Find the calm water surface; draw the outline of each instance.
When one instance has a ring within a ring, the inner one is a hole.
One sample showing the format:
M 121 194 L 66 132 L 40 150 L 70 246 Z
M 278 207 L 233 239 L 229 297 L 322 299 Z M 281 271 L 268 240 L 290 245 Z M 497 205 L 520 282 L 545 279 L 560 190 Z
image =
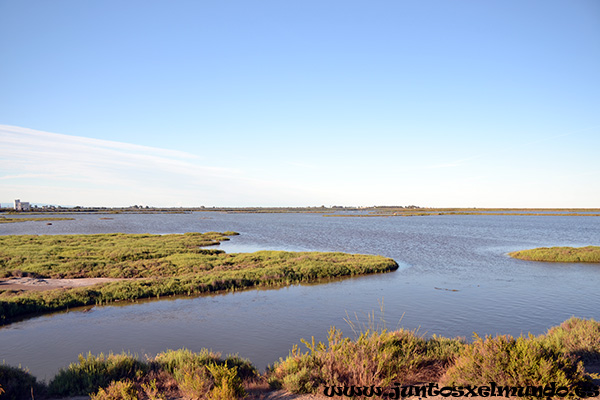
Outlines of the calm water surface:
M 600 265 L 545 264 L 512 259 L 505 254 L 510 251 L 543 246 L 568 246 L 600 245 L 600 217 L 516 216 L 447 216 L 368 218 L 327 218 L 317 214 L 226 214 L 208 212 L 188 214 L 111 215 L 112 220 L 100 220 L 98 215 L 75 215 L 76 221 L 55 221 L 50 227 L 42 221 L 0 225 L 0 234 L 73 234 L 118 232 L 133 233 L 177 233 L 233 230 L 242 233 L 219 247 L 228 252 L 246 252 L 264 249 L 282 250 L 341 251 L 353 253 L 380 254 L 394 259 L 401 265 L 397 272 L 314 285 L 302 285 L 270 290 L 253 290 L 232 294 L 193 298 L 174 298 L 64 312 L 31 319 L 0 328 L 0 359 L 11 365 L 23 365 L 40 379 L 50 379 L 59 369 L 76 360 L 79 353 L 119 352 L 125 350 L 142 356 L 184 347 L 197 351 L 204 347 L 227 354 L 236 353 L 251 360 L 261 369 L 287 354 L 301 338 L 325 340 L 328 329 L 334 324 L 350 336 L 353 332 L 344 320 L 347 316 L 367 323 L 367 314 L 374 311 L 376 320 L 381 319 L 380 302 L 384 303 L 384 318 L 389 329 L 398 326 L 415 329 L 426 335 L 465 336 L 505 333 L 516 335 L 529 332 L 538 334 L 572 316 L 600 319 Z

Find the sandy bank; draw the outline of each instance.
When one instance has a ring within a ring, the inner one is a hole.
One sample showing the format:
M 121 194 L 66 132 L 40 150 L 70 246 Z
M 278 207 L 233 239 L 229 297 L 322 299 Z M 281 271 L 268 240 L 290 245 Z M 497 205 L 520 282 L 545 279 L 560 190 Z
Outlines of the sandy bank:
M 79 287 L 91 286 L 96 284 L 122 280 L 118 278 L 90 278 L 68 279 L 45 279 L 26 277 L 21 278 L 14 278 L 0 279 L 0 290 L 26 291 L 42 291 L 54 289 L 65 289 Z

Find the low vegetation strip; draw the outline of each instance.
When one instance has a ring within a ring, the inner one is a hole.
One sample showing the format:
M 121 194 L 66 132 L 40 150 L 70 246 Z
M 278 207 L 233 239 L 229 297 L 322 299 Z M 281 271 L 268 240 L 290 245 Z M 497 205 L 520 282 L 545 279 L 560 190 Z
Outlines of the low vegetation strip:
M 91 395 L 91 399 L 104 400 L 173 399 L 223 399 L 232 400 L 246 397 L 246 387 L 259 378 L 258 370 L 248 361 L 232 355 L 222 359 L 220 354 L 203 349 L 197 354 L 185 349 L 167 351 L 142 362 L 134 355 L 126 353 L 93 356 L 90 352 L 87 356 L 80 355 L 78 361 L 61 370 L 48 384 L 40 383 L 26 371 L 15 367 L 0 365 L 0 379 L 6 393 L 2 398 L 14 400 L 40 398 Z
M 558 326 L 551 328 L 545 335 L 513 337 L 506 335 L 482 338 L 476 337 L 472 343 L 436 336 L 426 339 L 409 330 L 366 330 L 353 339 L 344 337 L 341 331 L 332 327 L 327 343 L 304 342 L 309 351 L 303 352 L 294 347 L 287 358 L 282 359 L 262 374 L 248 361 L 232 355 L 224 359 L 218 354 L 204 349 L 197 353 L 184 349 L 164 352 L 144 361 L 128 353 L 79 356 L 79 360 L 59 372 L 48 384 L 38 383 L 34 377 L 19 368 L 0 365 L 0 381 L 8 399 L 42 399 L 48 396 L 91 395 L 94 400 L 129 399 L 264 399 L 269 384 L 272 389 L 283 388 L 294 393 L 310 393 L 342 396 L 356 399 L 373 398 L 374 387 L 380 392 L 390 393 L 400 385 L 405 388 L 457 387 L 467 397 L 467 390 L 492 383 L 508 397 L 507 388 L 539 388 L 537 395 L 517 397 L 538 398 L 560 398 L 564 396 L 540 395 L 542 387 L 562 388 L 573 395 L 568 398 L 598 397 L 600 392 L 593 380 L 599 376 L 586 370 L 585 365 L 600 359 L 600 322 L 572 317 Z M 260 394 L 255 388 L 264 388 Z
M 325 388 L 367 388 L 380 387 L 389 390 L 396 384 L 416 384 L 429 381 L 445 386 L 487 385 L 494 381 L 497 385 L 518 387 L 554 385 L 565 387 L 570 391 L 581 389 L 585 392 L 598 377 L 595 373 L 585 371 L 585 365 L 595 365 L 600 358 L 600 322 L 572 317 L 559 326 L 551 328 L 546 334 L 537 336 L 529 335 L 516 338 L 508 335 L 481 338 L 476 336 L 471 344 L 462 340 L 434 336 L 426 340 L 415 332 L 401 329 L 394 331 L 366 331 L 353 340 L 343 337 L 340 331 L 331 329 L 327 343 L 304 342 L 309 351 L 303 353 L 294 347 L 287 358 L 281 360 L 268 371 L 268 379 L 273 386 L 281 387 L 296 393 L 317 393 Z M 597 386 L 594 393 L 589 396 L 598 396 Z
M 258 286 L 276 286 L 373 273 L 389 272 L 399 267 L 394 260 L 380 256 L 339 253 L 267 251 L 252 253 L 227 254 L 220 250 L 199 248 L 226 240 L 236 232 L 211 232 L 174 235 L 143 235 L 121 234 L 31 236 L 0 236 L 0 276 L 5 278 L 27 276 L 38 278 L 126 278 L 122 280 L 93 286 L 22 293 L 18 291 L 6 290 L 0 293 L 0 324 L 25 314 L 49 312 L 71 307 L 170 295 L 196 295 L 220 291 L 235 290 Z
M 534 249 L 517 251 L 509 253 L 510 256 L 519 259 L 533 261 L 555 262 L 572 263 L 600 263 L 600 246 L 588 246 L 579 248 L 569 247 L 534 248 Z
M 600 216 L 600 213 L 577 213 L 573 212 L 567 213 L 554 213 L 548 212 L 544 213 L 528 212 L 452 212 L 430 211 L 421 212 L 407 211 L 396 211 L 394 212 L 374 212 L 367 214 L 324 214 L 323 217 L 392 217 L 397 216 L 401 217 L 424 216 L 439 216 L 448 215 L 459 216 L 474 215 L 497 216 L 579 216 L 584 216 L 588 217 L 593 216 Z

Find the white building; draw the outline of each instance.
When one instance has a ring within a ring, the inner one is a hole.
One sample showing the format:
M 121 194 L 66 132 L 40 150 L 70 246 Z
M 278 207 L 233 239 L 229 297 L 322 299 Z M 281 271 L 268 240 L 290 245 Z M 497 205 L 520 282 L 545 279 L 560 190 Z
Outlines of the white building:
M 15 201 L 15 205 L 14 207 L 16 211 L 29 211 L 31 210 L 30 203 L 28 202 L 21 202 L 20 199 L 16 199 Z

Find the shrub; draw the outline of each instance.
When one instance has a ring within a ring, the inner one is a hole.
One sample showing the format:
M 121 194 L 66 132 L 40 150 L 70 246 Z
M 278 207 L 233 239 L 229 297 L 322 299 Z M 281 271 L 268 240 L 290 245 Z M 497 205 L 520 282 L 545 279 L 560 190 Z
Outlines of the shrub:
M 242 384 L 242 381 L 238 375 L 237 367 L 233 367 L 229 368 L 226 363 L 223 365 L 219 365 L 214 363 L 206 366 L 211 375 L 214 383 L 214 387 L 207 398 L 211 400 L 225 400 L 238 399 L 245 396 L 245 391 Z
M 344 338 L 341 331 L 333 328 L 329 332 L 327 344 L 303 341 L 310 352 L 302 353 L 295 347 L 287 358 L 277 363 L 269 370 L 269 381 L 272 386 L 280 386 L 292 392 L 301 393 L 315 392 L 319 386 L 369 386 L 390 387 L 395 380 L 405 383 L 413 383 L 424 380 L 437 380 L 453 356 L 463 347 L 462 341 L 455 339 L 446 339 L 435 337 L 429 340 L 419 337 L 414 332 L 401 329 L 397 331 L 365 331 L 355 340 Z
M 254 365 L 248 360 L 240 358 L 236 355 L 229 355 L 223 360 L 220 353 L 216 353 L 203 348 L 199 352 L 195 353 L 187 349 L 179 349 L 177 350 L 170 350 L 158 354 L 154 360 L 158 366 L 168 372 L 173 373 L 178 369 L 186 366 L 203 367 L 211 364 L 226 365 L 237 368 L 238 374 L 241 379 L 253 378 L 258 376 L 258 371 Z
M 600 322 L 590 319 L 588 320 L 572 317 L 565 321 L 559 326 L 553 327 L 546 332 L 545 339 L 547 345 L 558 351 L 562 352 L 584 362 L 600 360 Z
M 141 383 L 142 390 L 146 397 L 150 400 L 165 400 L 166 398 L 164 394 L 158 387 L 156 379 L 152 379 L 145 383 Z
M 98 393 L 91 395 L 91 400 L 138 400 L 138 391 L 134 383 L 128 380 L 121 381 L 113 381 L 106 389 L 102 388 L 99 389 Z
M 31 375 L 28 371 L 23 369 L 0 364 L 0 395 L 3 400 L 10 400 L 31 399 L 32 394 L 42 392 L 44 391 L 44 387 L 36 382 L 36 378 Z
M 160 368 L 171 373 L 182 393 L 187 397 L 194 399 L 232 399 L 243 397 L 244 391 L 242 384 L 242 379 L 258 377 L 258 370 L 248 361 L 235 356 L 229 356 L 224 360 L 220 358 L 220 354 L 211 352 L 203 348 L 198 354 L 185 349 L 167 351 L 156 356 L 155 363 Z
M 184 348 L 185 349 L 171 350 L 157 354 L 154 360 L 160 367 L 162 369 L 173 374 L 175 371 L 184 367 L 203 367 L 209 363 L 218 361 L 220 358 L 220 353 L 215 353 L 203 348 L 200 352 L 196 353 Z
M 204 399 L 214 385 L 214 384 L 205 366 L 197 366 L 190 365 L 179 367 L 172 373 L 182 394 L 184 394 L 186 398 L 193 399 Z
M 489 336 L 483 339 L 476 336 L 473 343 L 466 346 L 455 362 L 447 371 L 442 380 L 443 384 L 454 385 L 486 385 L 490 382 L 508 386 L 537 386 L 549 384 L 555 381 L 557 386 L 573 387 L 587 382 L 581 363 L 576 363 L 573 359 L 550 347 L 545 344 L 543 338 L 531 336 L 514 338 L 507 335 L 494 337 Z
M 64 396 L 75 395 L 86 395 L 95 392 L 100 388 L 106 388 L 113 381 L 117 381 L 127 379 L 131 380 L 141 376 L 148 371 L 148 365 L 138 360 L 130 354 L 125 353 L 117 354 L 110 353 L 107 357 L 102 354 L 96 356 L 88 352 L 88 356 L 79 355 L 79 362 L 70 364 L 67 369 L 61 369 L 54 379 L 50 382 L 49 387 L 50 392 L 54 395 Z

